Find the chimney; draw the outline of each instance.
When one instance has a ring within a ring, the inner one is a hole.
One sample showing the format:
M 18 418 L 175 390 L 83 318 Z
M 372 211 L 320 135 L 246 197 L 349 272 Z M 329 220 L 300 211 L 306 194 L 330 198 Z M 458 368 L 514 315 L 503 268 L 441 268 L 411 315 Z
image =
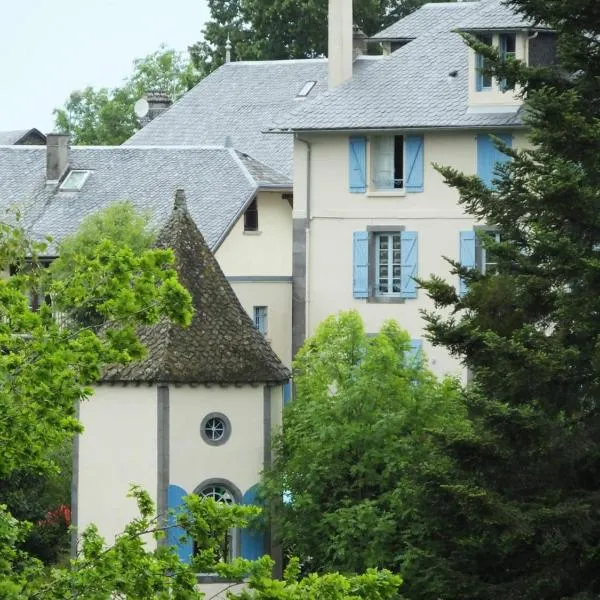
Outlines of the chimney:
M 354 25 L 353 30 L 353 58 L 355 59 L 363 55 L 367 55 L 367 37 L 365 33 L 356 25 Z
M 154 119 L 167 110 L 172 104 L 171 100 L 166 93 L 154 90 L 146 94 L 146 100 L 148 104 L 148 111 L 147 118 L 149 122 Z
M 53 182 L 59 181 L 61 177 L 65 172 L 68 166 L 69 160 L 69 134 L 47 133 L 46 154 L 46 181 Z
M 352 77 L 353 49 L 353 0 L 329 0 L 328 25 L 328 64 L 329 88 L 335 88 Z

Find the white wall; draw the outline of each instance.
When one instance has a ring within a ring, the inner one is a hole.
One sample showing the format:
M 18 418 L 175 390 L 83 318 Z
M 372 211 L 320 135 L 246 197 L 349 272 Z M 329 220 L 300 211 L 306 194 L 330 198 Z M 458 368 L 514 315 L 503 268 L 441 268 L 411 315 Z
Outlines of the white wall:
M 292 229 L 291 214 L 292 210 L 288 201 L 283 199 L 281 193 L 269 192 L 260 192 L 257 197 L 259 230 L 255 232 L 244 232 L 244 220 L 243 216 L 238 220 L 216 253 L 216 257 L 226 276 L 272 276 L 291 275 L 292 265 Z
M 243 494 L 258 481 L 263 465 L 264 441 L 263 410 L 263 386 L 255 387 L 247 386 L 238 388 L 170 386 L 170 483 L 180 486 L 190 493 L 205 480 L 215 478 L 226 479 L 236 486 Z M 223 413 L 231 421 L 231 436 L 225 444 L 218 446 L 208 445 L 200 435 L 201 422 L 206 415 L 213 412 Z
M 85 429 L 79 438 L 78 501 L 78 523 L 80 532 L 91 523 L 95 523 L 109 545 L 117 534 L 122 532 L 124 526 L 139 514 L 134 500 L 126 498 L 131 484 L 141 485 L 156 502 L 157 478 L 157 391 L 155 386 L 105 386 L 96 387 L 94 395 L 90 400 L 80 404 L 80 419 Z
M 291 316 L 292 286 L 291 282 L 237 282 L 233 281 L 231 284 L 242 305 L 253 319 L 253 306 L 267 306 L 268 311 L 267 320 L 267 338 L 270 342 L 274 351 L 287 367 L 291 364 Z
M 307 307 L 308 333 L 313 333 L 318 324 L 329 315 L 345 309 L 359 309 L 368 332 L 377 332 L 386 319 L 393 318 L 415 338 L 423 338 L 423 322 L 419 310 L 434 307 L 423 291 L 419 290 L 417 298 L 394 304 L 370 303 L 363 299 L 354 299 L 352 291 L 353 267 L 353 231 L 366 231 L 368 226 L 402 226 L 419 234 L 419 276 L 442 275 L 458 287 L 458 277 L 449 275 L 449 267 L 442 256 L 459 259 L 459 231 L 471 228 L 476 222 L 458 206 L 458 193 L 445 184 L 441 175 L 433 168 L 432 162 L 452 166 L 463 172 L 473 174 L 476 170 L 476 131 L 426 133 L 424 148 L 425 172 L 423 193 L 387 196 L 350 193 L 348 187 L 348 135 L 312 135 L 310 231 L 307 245 L 308 275 Z M 298 142 L 296 146 L 295 201 L 294 218 L 306 218 L 306 176 L 303 170 L 306 164 L 305 146 Z M 424 348 L 436 373 L 462 373 L 461 367 L 444 349 L 431 347 L 425 342 Z M 516 135 L 515 146 L 523 144 L 523 135 Z
M 268 338 L 274 350 L 285 365 L 289 366 L 291 361 L 291 307 L 292 287 L 291 283 L 292 267 L 292 209 L 288 201 L 283 199 L 281 193 L 269 192 L 260 192 L 258 196 L 259 232 L 244 232 L 244 218 L 240 218 L 216 253 L 216 257 L 226 276 L 232 278 L 230 282 L 242 305 L 253 319 L 253 306 L 268 306 Z

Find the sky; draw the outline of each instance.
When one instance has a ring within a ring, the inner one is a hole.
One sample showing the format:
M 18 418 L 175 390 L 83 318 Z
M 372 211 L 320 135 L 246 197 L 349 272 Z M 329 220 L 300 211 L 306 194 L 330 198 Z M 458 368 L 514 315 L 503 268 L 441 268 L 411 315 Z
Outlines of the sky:
M 72 91 L 91 85 L 95 87 L 117 87 L 132 71 L 133 60 L 154 52 L 163 43 L 172 48 L 183 51 L 201 38 L 201 31 L 210 14 L 205 0 L 2 0 L 2 30 L 0 37 L 0 131 L 27 129 L 36 127 L 45 133 L 52 131 L 54 123 L 52 112 L 54 108 L 62 105 Z

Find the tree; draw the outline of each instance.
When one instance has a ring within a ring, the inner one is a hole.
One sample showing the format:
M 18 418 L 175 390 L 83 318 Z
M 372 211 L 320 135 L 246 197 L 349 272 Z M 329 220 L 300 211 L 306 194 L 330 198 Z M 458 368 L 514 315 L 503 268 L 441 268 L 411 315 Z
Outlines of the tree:
M 387 322 L 377 336 L 367 337 L 361 318 L 355 311 L 327 318 L 299 352 L 294 364 L 295 400 L 285 409 L 283 430 L 275 443 L 275 464 L 265 478 L 265 488 L 269 504 L 280 509 L 276 513 L 277 529 L 285 546 L 301 557 L 309 572 L 333 571 L 356 573 L 375 566 L 398 570 L 403 552 L 402 531 L 410 519 L 413 491 L 410 477 L 414 466 L 430 459 L 428 428 L 436 426 L 449 429 L 462 428 L 464 421 L 458 398 L 458 383 L 450 379 L 438 382 L 425 366 L 423 356 L 412 353 L 408 335 L 394 322 Z M 288 503 L 277 502 L 284 496 Z
M 327 54 L 327 26 L 328 6 L 326 0 L 209 0 L 211 19 L 202 31 L 203 39 L 189 49 L 194 64 L 201 73 L 208 73 L 223 64 L 225 56 L 225 46 L 228 35 L 232 44 L 232 60 L 267 60 L 317 57 Z M 426 0 L 354 0 L 355 22 L 367 35 L 371 35 L 409 14 L 424 4 Z
M 79 145 L 119 145 L 139 129 L 139 123 L 133 109 L 135 102 L 149 92 L 158 90 L 167 94 L 173 102 L 197 83 L 199 76 L 195 71 L 192 63 L 174 50 L 162 47 L 158 51 L 134 62 L 134 69 L 132 75 L 124 81 L 123 85 L 113 89 L 88 87 L 83 90 L 73 91 L 63 107 L 54 109 L 56 130 L 70 134 L 72 143 Z
M 68 280 L 82 257 L 93 259 L 99 247 L 107 239 L 116 249 L 129 248 L 136 256 L 151 248 L 157 233 L 150 228 L 150 213 L 139 213 L 129 201 L 121 201 L 113 204 L 104 210 L 90 215 L 84 219 L 76 233 L 63 239 L 58 246 L 58 257 L 50 266 L 53 278 L 58 281 Z M 105 299 L 97 294 L 89 299 L 85 306 L 77 309 L 70 305 L 58 305 L 61 299 L 57 299 L 56 306 L 75 326 L 101 326 L 104 320 L 97 308 Z
M 438 432 L 439 449 L 451 463 L 446 471 L 425 464 L 421 474 L 422 498 L 407 536 L 411 546 L 404 563 L 409 596 L 415 600 L 435 597 L 488 600 L 589 599 L 600 596 L 600 513 L 600 438 L 599 397 L 600 284 L 598 191 L 600 187 L 600 105 L 598 101 L 600 74 L 600 13 L 594 0 L 571 3 L 512 0 L 511 5 L 536 22 L 543 22 L 558 33 L 560 56 L 559 68 L 529 68 L 515 60 L 501 61 L 498 53 L 469 38 L 469 44 L 489 57 L 491 73 L 511 84 L 520 83 L 525 90 L 527 123 L 533 148 L 516 151 L 503 148 L 513 160 L 499 170 L 495 189 L 489 189 L 480 181 L 445 167 L 440 169 L 449 184 L 459 189 L 462 204 L 470 214 L 499 228 L 501 242 L 482 235 L 482 244 L 498 261 L 497 274 L 485 274 L 453 265 L 468 284 L 468 292 L 460 298 L 452 286 L 436 277 L 423 284 L 440 310 L 427 313 L 428 330 L 434 342 L 446 346 L 470 368 L 474 385 L 464 393 L 471 429 L 465 436 Z

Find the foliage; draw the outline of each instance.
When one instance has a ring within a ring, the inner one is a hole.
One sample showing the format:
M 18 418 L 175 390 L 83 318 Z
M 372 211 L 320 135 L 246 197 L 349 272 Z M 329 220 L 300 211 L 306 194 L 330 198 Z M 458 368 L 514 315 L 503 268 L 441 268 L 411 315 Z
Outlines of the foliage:
M 150 228 L 150 213 L 139 213 L 130 202 L 124 201 L 112 204 L 102 211 L 91 214 L 83 220 L 76 233 L 63 239 L 58 248 L 59 257 L 49 267 L 55 281 L 67 281 L 82 256 L 92 260 L 104 242 L 109 241 L 116 249 L 129 248 L 136 256 L 151 248 L 157 234 Z M 96 307 L 105 300 L 102 296 L 96 294 L 89 298 L 83 308 L 75 309 L 67 304 L 58 305 L 59 299 L 57 299 L 57 306 L 73 325 L 86 326 L 100 326 L 104 319 Z
M 54 564 L 66 556 L 69 550 L 70 538 L 69 534 L 70 514 L 68 507 L 70 503 L 71 469 L 72 456 L 71 444 L 67 443 L 51 453 L 54 466 L 50 471 L 28 468 L 14 470 L 9 476 L 0 480 L 0 504 L 5 504 L 9 512 L 17 519 L 30 522 L 32 525 L 20 547 L 46 564 Z
M 435 343 L 446 346 L 470 367 L 474 383 L 466 398 L 472 430 L 465 435 L 439 433 L 439 447 L 452 463 L 446 471 L 425 464 L 421 476 L 426 490 L 407 536 L 413 546 L 404 563 L 409 596 L 415 600 L 441 596 L 456 599 L 551 600 L 597 598 L 600 594 L 600 517 L 597 509 L 600 498 L 600 421 L 598 413 L 600 372 L 600 261 L 597 255 L 600 241 L 600 106 L 598 102 L 600 75 L 600 13 L 594 0 L 571 3 L 513 0 L 512 4 L 534 20 L 546 23 L 559 34 L 560 69 L 528 68 L 513 59 L 505 63 L 471 38 L 468 42 L 489 55 L 492 73 L 522 85 L 526 93 L 526 117 L 533 148 L 509 152 L 513 160 L 500 172 L 495 191 L 488 189 L 477 179 L 448 168 L 440 168 L 448 183 L 459 190 L 463 207 L 480 221 L 496 225 L 502 236 L 500 244 L 484 237 L 482 243 L 498 257 L 498 273 L 485 275 L 453 265 L 469 285 L 469 292 L 460 299 L 452 286 L 436 277 L 424 284 L 439 310 L 427 313 L 428 329 Z
M 386 323 L 378 335 L 368 338 L 358 313 L 347 312 L 326 319 L 298 353 L 293 367 L 297 398 L 285 409 L 283 431 L 275 443 L 276 460 L 272 471 L 266 474 L 265 486 L 272 505 L 280 507 L 276 513 L 278 528 L 285 546 L 302 557 L 306 569 L 311 572 L 324 571 L 360 572 L 375 566 L 398 570 L 402 552 L 402 531 L 410 517 L 414 491 L 411 484 L 411 475 L 415 465 L 431 460 L 428 428 L 461 429 L 464 420 L 456 382 L 449 379 L 438 382 L 425 366 L 423 357 L 411 354 L 409 336 L 392 321 Z M 277 501 L 283 496 L 291 500 L 288 504 Z
M 50 465 L 49 451 L 66 443 L 80 428 L 75 416 L 75 402 L 90 396 L 90 386 L 98 379 L 102 365 L 129 361 L 142 357 L 144 350 L 135 336 L 135 324 L 154 324 L 163 316 L 182 324 L 189 323 L 192 311 L 189 293 L 178 283 L 171 252 L 167 250 L 148 250 L 137 254 L 108 240 L 99 243 L 95 256 L 80 255 L 75 258 L 70 276 L 59 280 L 52 277 L 51 271 L 43 268 L 36 257 L 45 250 L 45 243 L 29 241 L 21 229 L 0 223 L 0 271 L 8 271 L 11 266 L 18 267 L 18 275 L 0 281 L 0 445 L 3 449 L 0 465 L 0 476 L 6 476 L 16 469 L 42 469 Z M 89 307 L 90 302 L 111 328 L 100 333 L 90 329 L 68 330 L 61 328 L 55 320 L 50 306 L 44 304 L 37 313 L 30 309 L 27 295 L 32 290 L 42 290 L 53 299 L 55 307 L 72 306 L 76 311 Z
M 232 60 L 269 60 L 318 57 L 327 54 L 327 24 L 328 2 L 324 0 L 208 0 L 211 16 L 202 32 L 204 39 L 189 48 L 193 63 L 201 73 L 207 74 L 224 63 L 225 55 L 225 46 L 228 35 L 232 44 Z M 354 0 L 355 22 L 367 35 L 371 35 L 412 12 L 424 4 L 424 0 Z
M 54 110 L 57 131 L 71 134 L 71 142 L 77 145 L 119 145 L 139 129 L 139 122 L 133 110 L 135 102 L 150 91 L 159 91 L 165 93 L 174 101 L 197 83 L 199 77 L 190 61 L 175 50 L 163 47 L 144 58 L 135 60 L 133 72 L 124 82 L 122 86 L 113 89 L 89 87 L 72 92 L 63 106 Z

